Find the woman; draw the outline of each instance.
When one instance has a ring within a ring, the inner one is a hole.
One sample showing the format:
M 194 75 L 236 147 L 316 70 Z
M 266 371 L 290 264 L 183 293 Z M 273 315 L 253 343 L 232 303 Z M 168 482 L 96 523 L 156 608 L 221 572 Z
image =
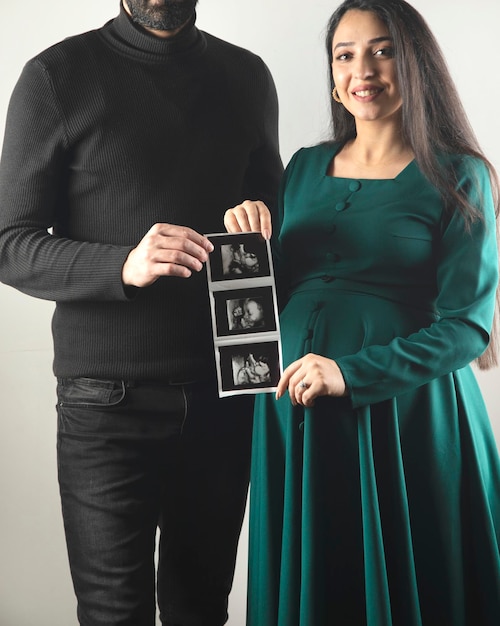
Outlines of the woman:
M 332 82 L 333 141 L 297 152 L 288 166 L 282 186 L 275 253 L 282 301 L 281 323 L 285 369 L 276 394 L 256 397 L 250 521 L 249 626 L 471 626 L 500 624 L 500 470 L 498 454 L 481 394 L 469 364 L 477 358 L 484 369 L 497 362 L 491 334 L 498 274 L 495 214 L 499 211 L 496 176 L 474 139 L 439 48 L 422 17 L 403 0 L 346 0 L 330 18 L 327 40 Z M 227 230 L 270 229 L 262 203 L 247 203 L 226 213 Z

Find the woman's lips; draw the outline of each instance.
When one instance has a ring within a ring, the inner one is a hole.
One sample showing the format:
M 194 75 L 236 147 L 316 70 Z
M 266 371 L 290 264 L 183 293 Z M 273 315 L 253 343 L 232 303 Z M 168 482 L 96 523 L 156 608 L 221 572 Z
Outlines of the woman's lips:
M 383 90 L 382 88 L 370 86 L 364 86 L 355 89 L 351 92 L 356 99 L 365 101 L 368 100 L 372 100 L 378 96 Z

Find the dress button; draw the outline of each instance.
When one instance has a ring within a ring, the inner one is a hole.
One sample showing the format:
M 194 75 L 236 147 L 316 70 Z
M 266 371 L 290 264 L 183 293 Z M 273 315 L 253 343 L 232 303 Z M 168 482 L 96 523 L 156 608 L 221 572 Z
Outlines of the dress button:
M 335 210 L 339 212 L 340 212 L 346 209 L 348 206 L 347 202 L 338 202 L 335 206 Z
M 349 189 L 351 192 L 355 192 L 359 190 L 361 187 L 361 182 L 354 180 L 349 183 Z

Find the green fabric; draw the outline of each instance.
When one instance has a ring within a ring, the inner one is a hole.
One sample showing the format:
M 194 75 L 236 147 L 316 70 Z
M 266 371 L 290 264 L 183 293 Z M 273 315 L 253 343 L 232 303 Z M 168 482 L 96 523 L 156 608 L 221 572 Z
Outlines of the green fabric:
M 249 626 L 498 626 L 500 622 L 500 459 L 483 400 L 470 363 L 486 349 L 493 315 L 498 266 L 494 213 L 488 174 L 482 163 L 470 158 L 446 157 L 460 185 L 485 216 L 467 231 L 460 213 L 445 215 L 439 195 L 412 161 L 394 180 L 355 180 L 329 177 L 325 174 L 337 148 L 331 143 L 300 150 L 288 165 L 281 191 L 278 240 L 275 245 L 278 285 L 282 304 L 281 321 L 284 366 L 310 351 L 336 359 L 349 386 L 350 398 L 319 398 L 312 409 L 293 408 L 287 394 L 277 402 L 272 394 L 261 394 L 256 400 L 250 505 Z

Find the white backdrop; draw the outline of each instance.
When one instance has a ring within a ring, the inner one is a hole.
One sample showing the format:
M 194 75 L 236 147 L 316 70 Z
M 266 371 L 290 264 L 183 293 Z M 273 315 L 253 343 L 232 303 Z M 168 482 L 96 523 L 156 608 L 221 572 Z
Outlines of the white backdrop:
M 0 626 L 76 626 L 75 605 L 66 558 L 56 478 L 55 445 L 55 386 L 51 371 L 52 349 L 50 322 L 53 305 L 27 297 L 0 284 L 0 495 L 2 506 L 0 516 Z M 280 131 L 282 156 L 285 164 L 298 147 L 324 139 L 328 129 L 328 100 L 326 60 L 323 43 L 324 27 L 338 3 L 334 0 L 199 0 L 198 27 L 252 50 L 264 57 L 274 76 L 280 100 Z M 500 126 L 498 120 L 499 82 L 497 77 L 500 58 L 497 29 L 500 18 L 500 6 L 490 0 L 476 0 L 473 5 L 467 0 L 413 0 L 413 4 L 425 16 L 441 43 L 472 123 L 487 154 L 500 169 Z M 0 132 L 2 136 L 8 100 L 24 63 L 42 49 L 70 35 L 98 27 L 117 13 L 119 0 L 52 1 L 48 3 L 37 0 L 0 0 Z M 234 588 L 230 600 L 230 626 L 244 626 L 247 526 L 246 521 L 241 541 Z M 500 398 L 496 388 L 500 381 L 500 369 L 478 374 L 496 436 L 500 443 Z

